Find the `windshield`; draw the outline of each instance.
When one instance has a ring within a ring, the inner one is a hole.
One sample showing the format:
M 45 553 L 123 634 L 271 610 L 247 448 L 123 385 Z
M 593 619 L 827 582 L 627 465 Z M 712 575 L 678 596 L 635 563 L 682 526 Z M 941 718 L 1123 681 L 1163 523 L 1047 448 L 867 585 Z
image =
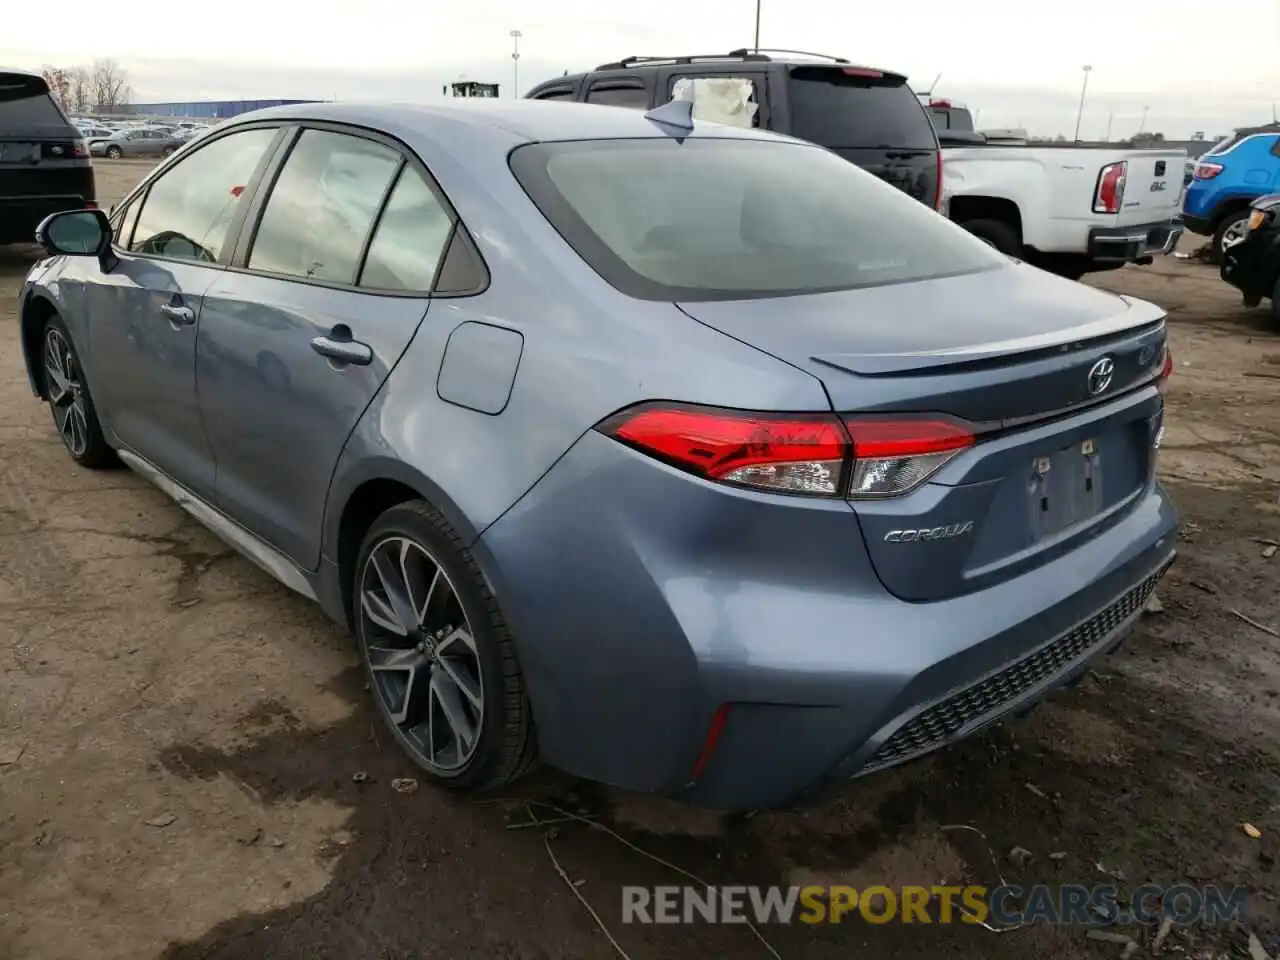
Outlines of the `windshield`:
M 801 294 L 914 281 L 997 268 L 1010 261 L 926 206 L 826 150 L 803 144 L 743 139 L 654 139 L 529 144 L 512 153 L 512 170 L 541 211 L 577 252 L 612 285 L 634 297 L 657 300 L 739 299 Z

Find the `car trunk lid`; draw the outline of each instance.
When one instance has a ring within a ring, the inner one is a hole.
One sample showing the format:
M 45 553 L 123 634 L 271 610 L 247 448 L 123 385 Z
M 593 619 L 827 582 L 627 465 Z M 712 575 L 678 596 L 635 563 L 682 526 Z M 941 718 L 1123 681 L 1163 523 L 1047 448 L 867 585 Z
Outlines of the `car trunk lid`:
M 887 588 L 905 601 L 937 600 L 984 588 L 1052 560 L 1125 516 L 1151 481 L 1163 403 L 1153 384 L 1164 360 L 1165 332 L 1162 310 L 1148 303 L 1119 298 L 1021 266 L 1010 266 L 994 284 L 990 272 L 916 283 L 781 299 L 680 304 L 693 318 L 812 374 L 822 382 L 836 411 L 850 423 L 856 453 L 862 422 L 902 416 L 940 416 L 961 421 L 976 438 L 923 483 L 898 496 L 851 500 L 878 575 Z

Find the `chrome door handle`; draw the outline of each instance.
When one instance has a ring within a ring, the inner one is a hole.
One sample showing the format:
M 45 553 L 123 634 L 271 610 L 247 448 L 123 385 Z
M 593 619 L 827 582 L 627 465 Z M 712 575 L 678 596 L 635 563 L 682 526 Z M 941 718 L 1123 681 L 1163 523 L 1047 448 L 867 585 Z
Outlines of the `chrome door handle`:
M 370 364 L 373 358 L 373 351 L 368 345 L 361 342 L 347 339 L 335 339 L 329 336 L 319 336 L 311 340 L 311 347 L 319 354 L 335 362 L 344 364 L 365 365 Z
M 195 313 L 193 309 L 189 307 L 172 304 L 165 304 L 160 307 L 161 312 L 170 320 L 173 325 L 179 326 L 192 325 L 195 321 Z

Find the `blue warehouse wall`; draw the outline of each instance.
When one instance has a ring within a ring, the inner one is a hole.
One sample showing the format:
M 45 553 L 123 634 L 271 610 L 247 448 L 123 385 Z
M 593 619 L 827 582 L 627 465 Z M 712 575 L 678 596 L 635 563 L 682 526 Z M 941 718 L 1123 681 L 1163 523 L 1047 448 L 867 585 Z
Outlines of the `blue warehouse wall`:
M 193 118 L 215 118 L 222 119 L 262 108 L 317 101 L 289 99 L 261 99 L 257 100 L 234 100 L 146 103 L 130 104 L 129 111 L 144 116 L 169 116 Z

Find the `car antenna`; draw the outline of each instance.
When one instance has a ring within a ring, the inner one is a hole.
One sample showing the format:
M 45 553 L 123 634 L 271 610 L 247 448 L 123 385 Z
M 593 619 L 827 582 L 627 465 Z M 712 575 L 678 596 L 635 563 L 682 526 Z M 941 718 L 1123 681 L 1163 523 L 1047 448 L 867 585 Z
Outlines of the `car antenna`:
M 683 140 L 693 129 L 693 101 L 685 99 L 673 99 L 667 103 L 646 112 L 643 117 L 657 125 L 667 134 Z

